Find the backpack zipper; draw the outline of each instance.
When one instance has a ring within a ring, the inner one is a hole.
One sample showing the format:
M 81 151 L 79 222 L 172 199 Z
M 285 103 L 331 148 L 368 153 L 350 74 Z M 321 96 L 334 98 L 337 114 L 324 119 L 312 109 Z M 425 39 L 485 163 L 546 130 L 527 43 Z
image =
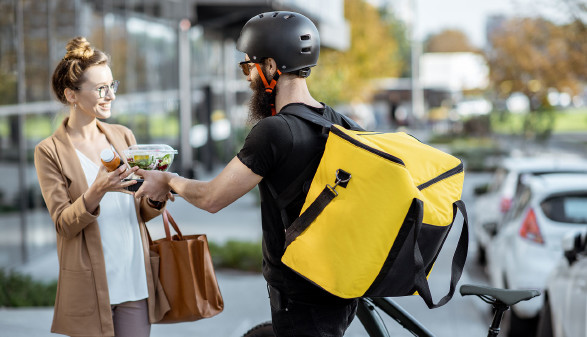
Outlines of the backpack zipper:
M 452 176 L 460 173 L 464 171 L 462 160 L 457 166 L 449 170 L 430 180 L 416 187 L 420 190 L 422 190 L 440 181 L 448 178 Z
M 333 127 L 330 130 L 331 132 L 345 140 L 346 140 L 355 145 L 370 152 L 383 158 L 393 162 L 401 165 L 405 167 L 404 163 L 401 159 L 384 152 L 371 147 L 360 142 L 349 136 L 345 133 L 337 128 Z

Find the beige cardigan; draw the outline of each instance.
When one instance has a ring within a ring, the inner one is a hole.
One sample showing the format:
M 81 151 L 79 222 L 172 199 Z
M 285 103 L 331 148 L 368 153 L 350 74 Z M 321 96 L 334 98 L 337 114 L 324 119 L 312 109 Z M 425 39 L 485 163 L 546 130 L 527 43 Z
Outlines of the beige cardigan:
M 100 208 L 93 214 L 88 212 L 82 197 L 88 188 L 84 173 L 72 143 L 66 131 L 67 117 L 54 134 L 40 142 L 35 149 L 35 165 L 42 194 L 55 226 L 57 234 L 57 249 L 59 264 L 59 275 L 52 328 L 51 332 L 75 336 L 114 336 L 114 332 L 99 225 L 96 221 Z M 145 222 L 159 215 L 161 211 L 148 206 L 145 198 L 135 201 L 143 246 L 147 277 L 149 318 L 151 322 L 157 322 L 169 309 L 169 304 L 163 292 L 157 276 L 152 274 L 149 252 L 149 245 Z M 98 126 L 118 153 L 136 143 L 133 133 L 124 126 L 104 123 L 97 121 Z

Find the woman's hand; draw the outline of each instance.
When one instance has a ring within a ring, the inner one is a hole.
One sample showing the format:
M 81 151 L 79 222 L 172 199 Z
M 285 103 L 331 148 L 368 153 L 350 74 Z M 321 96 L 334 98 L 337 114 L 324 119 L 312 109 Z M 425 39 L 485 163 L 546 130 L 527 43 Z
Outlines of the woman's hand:
M 133 173 L 134 173 L 140 168 L 136 167 L 129 168 L 128 170 L 126 164 L 109 173 L 103 165 L 100 168 L 98 173 L 92 186 L 96 185 L 96 190 L 104 194 L 107 192 L 116 191 L 123 191 L 125 187 L 131 186 L 136 183 L 136 180 L 124 181 L 123 180 Z
M 122 180 L 126 178 L 131 174 L 134 173 L 138 170 L 138 167 L 134 167 L 128 170 L 126 165 L 124 165 L 109 173 L 104 166 L 101 166 L 93 183 L 83 196 L 86 208 L 90 213 L 94 213 L 98 207 L 101 200 L 106 193 L 107 192 L 114 191 L 127 192 L 123 189 L 136 183 L 136 180 L 124 181 Z
M 139 169 L 136 173 L 143 177 L 144 181 L 139 189 L 135 194 L 136 198 L 147 197 L 154 201 L 165 201 L 168 199 L 174 200 L 174 196 L 170 193 L 171 189 L 169 185 L 169 181 L 175 174 L 167 172 L 163 172 L 155 170 L 145 170 Z

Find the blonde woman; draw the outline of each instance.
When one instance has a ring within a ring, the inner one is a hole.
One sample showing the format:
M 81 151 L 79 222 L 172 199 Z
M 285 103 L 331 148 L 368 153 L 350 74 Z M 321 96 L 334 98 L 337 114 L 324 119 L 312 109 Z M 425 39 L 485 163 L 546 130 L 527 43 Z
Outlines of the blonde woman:
M 126 164 L 109 173 L 101 163 L 100 152 L 108 147 L 121 155 L 123 150 L 136 143 L 133 133 L 126 127 L 99 121 L 111 117 L 111 106 L 119 83 L 113 79 L 108 56 L 100 50 L 93 48 L 84 37 L 76 37 L 68 42 L 66 55 L 57 66 L 52 77 L 52 89 L 58 100 L 69 107 L 69 115 L 52 135 L 38 144 L 35 150 L 35 164 L 41 189 L 57 233 L 57 250 L 59 262 L 59 276 L 52 328 L 52 332 L 73 336 L 88 336 L 145 337 L 150 335 L 150 323 L 158 320 L 169 307 L 151 271 L 145 223 L 162 212 L 155 202 L 166 200 L 135 199 L 133 195 L 120 192 L 135 181 L 122 181 L 136 169 L 126 169 Z

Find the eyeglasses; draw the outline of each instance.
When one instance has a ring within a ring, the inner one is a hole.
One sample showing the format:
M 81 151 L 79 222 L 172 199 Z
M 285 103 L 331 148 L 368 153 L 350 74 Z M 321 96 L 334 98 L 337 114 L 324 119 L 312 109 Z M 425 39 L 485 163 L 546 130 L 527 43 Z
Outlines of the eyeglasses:
M 95 89 L 88 89 L 98 91 L 99 97 L 101 98 L 105 97 L 108 93 L 108 92 L 112 92 L 114 94 L 116 93 L 120 82 L 121 81 L 115 80 L 109 85 L 104 85 L 99 87 Z M 81 90 L 81 87 L 76 89 Z
M 245 76 L 249 76 L 252 69 L 255 63 L 255 62 L 248 60 L 250 61 L 243 61 L 239 63 L 239 67 L 240 66 L 242 71 Z

